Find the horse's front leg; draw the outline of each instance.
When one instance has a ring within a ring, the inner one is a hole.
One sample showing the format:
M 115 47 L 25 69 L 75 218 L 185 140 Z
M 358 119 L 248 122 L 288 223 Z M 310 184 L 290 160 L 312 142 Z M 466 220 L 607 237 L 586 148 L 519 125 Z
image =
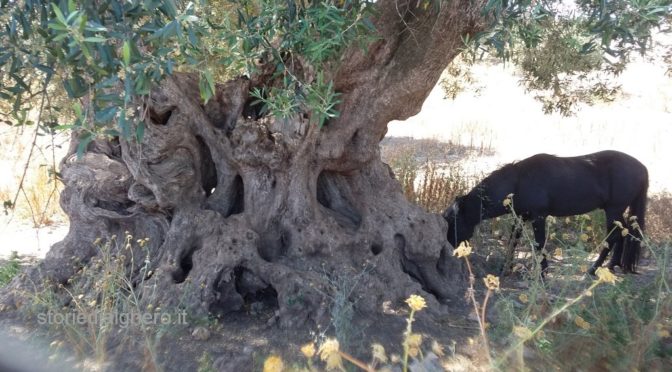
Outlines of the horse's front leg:
M 545 216 L 541 216 L 533 219 L 532 223 L 536 245 L 536 251 L 541 253 L 545 245 L 546 237 L 546 231 Z M 542 252 L 541 268 L 543 277 L 547 271 L 548 265 L 546 254 Z
M 523 227 L 521 221 L 515 221 L 511 229 L 511 231 L 507 245 L 505 261 L 503 267 L 501 268 L 500 275 L 505 276 L 509 274 L 512 268 L 515 254 L 515 249 L 520 239 L 522 232 Z
M 610 239 L 612 236 L 614 237 L 613 242 L 613 253 L 611 258 L 607 266 L 609 270 L 613 272 L 615 267 L 618 266 L 623 270 L 622 262 L 621 264 L 623 254 L 625 241 L 626 239 L 621 236 L 621 229 L 615 229 L 611 234 Z M 609 244 L 612 245 L 612 243 Z

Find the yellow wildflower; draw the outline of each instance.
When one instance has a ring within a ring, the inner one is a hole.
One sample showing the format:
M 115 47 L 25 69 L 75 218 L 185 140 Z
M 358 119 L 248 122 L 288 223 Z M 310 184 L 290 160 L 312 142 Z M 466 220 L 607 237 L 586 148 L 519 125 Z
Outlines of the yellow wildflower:
M 514 326 L 513 329 L 513 333 L 517 336 L 523 339 L 528 339 L 532 337 L 532 333 L 527 327 L 521 326 Z
M 263 367 L 263 372 L 279 372 L 283 371 L 284 367 L 284 363 L 280 357 L 275 355 L 270 355 L 265 361 Z
M 584 233 L 580 235 L 580 240 L 583 242 L 587 242 L 589 238 L 590 237 L 586 234 Z
M 490 290 L 498 290 L 500 285 L 499 280 L 499 278 L 493 275 L 489 274 L 484 279 L 484 280 L 486 287 Z
M 580 272 L 582 273 L 586 273 L 588 270 L 588 266 L 584 264 L 580 265 Z
M 315 354 L 316 350 L 315 351 L 315 346 L 313 342 L 303 345 L 300 349 L 302 353 L 307 359 L 311 359 Z
M 622 223 L 619 221 L 614 221 L 614 224 L 618 227 L 622 229 L 623 227 Z
M 556 248 L 554 251 L 554 257 L 560 258 L 560 260 L 563 256 L 562 253 L 563 253 L 561 248 Z
M 629 230 L 627 228 L 623 228 L 621 231 L 621 233 L 622 237 L 626 237 L 629 233 Z
M 511 193 L 506 196 L 502 203 L 504 207 L 507 207 L 511 205 L 512 201 L 512 199 L 514 195 L 515 194 Z
M 520 294 L 518 298 L 519 298 L 519 300 L 523 303 L 528 303 L 529 300 L 527 294 L 523 293 L 521 294 Z
M 410 308 L 414 311 L 419 311 L 425 308 L 426 307 L 426 303 L 424 298 L 420 296 L 416 295 L 411 295 L 405 302 L 407 303 Z
M 670 332 L 668 330 L 664 329 L 659 329 L 657 333 L 660 338 L 669 338 L 670 336 Z
M 373 360 L 382 363 L 386 363 L 388 359 L 384 348 L 381 344 L 375 343 L 373 344 L 372 345 L 372 352 Z
M 453 255 L 458 257 L 459 258 L 465 257 L 469 255 L 471 253 L 472 249 L 468 242 L 461 242 L 455 250 L 454 249 Z
M 339 352 L 339 344 L 338 340 L 334 339 L 327 339 L 320 347 L 318 351 L 321 360 L 326 362 L 326 366 L 327 370 L 331 370 L 338 369 L 343 370 L 342 360 L 341 356 Z
M 601 267 L 596 270 L 596 274 L 600 282 L 615 284 L 616 280 L 616 276 L 609 270 L 605 268 Z
M 589 330 L 591 328 L 590 323 L 589 323 L 582 318 L 582 317 L 577 315 L 575 318 L 575 324 L 579 327 L 585 330 Z

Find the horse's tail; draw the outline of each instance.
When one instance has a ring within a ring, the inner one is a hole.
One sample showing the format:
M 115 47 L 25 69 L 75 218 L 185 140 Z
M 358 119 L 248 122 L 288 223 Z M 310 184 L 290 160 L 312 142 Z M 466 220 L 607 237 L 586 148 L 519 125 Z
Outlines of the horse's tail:
M 630 206 L 630 210 L 628 220 L 626 223 L 631 234 L 626 237 L 625 246 L 622 258 L 622 267 L 625 272 L 635 272 L 639 259 L 641 248 L 641 244 L 643 237 L 643 232 L 645 228 L 645 218 L 647 202 L 648 177 L 640 192 Z

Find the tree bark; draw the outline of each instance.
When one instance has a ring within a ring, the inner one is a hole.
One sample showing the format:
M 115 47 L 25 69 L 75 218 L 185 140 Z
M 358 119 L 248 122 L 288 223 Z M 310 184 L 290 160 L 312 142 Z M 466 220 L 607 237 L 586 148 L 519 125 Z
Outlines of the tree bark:
M 53 246 L 43 263 L 14 281 L 11 291 L 42 283 L 73 285 L 71 278 L 82 268 L 91 265 L 100 253 L 91 242 L 114 235 L 150 239 L 145 249 L 133 245 L 133 257 L 149 257 L 151 276 L 140 278 L 142 260 L 125 262 L 136 274 L 133 283 L 153 283 L 142 289 L 145 300 L 161 307 L 184 305 L 193 313 L 222 315 L 243 309 L 253 301 L 262 300 L 276 307 L 282 327 L 298 327 L 307 321 L 322 324 L 328 319 L 333 294 L 344 289 L 335 287 L 336 278 L 360 278 L 350 298 L 362 312 L 378 313 L 384 301 L 400 301 L 412 293 L 429 292 L 429 302 L 453 298 L 464 291 L 461 268 L 445 238 L 447 227 L 441 216 L 428 213 L 406 200 L 389 167 L 380 160 L 379 145 L 389 121 L 408 118 L 418 112 L 446 65 L 459 53 L 463 37 L 480 31 L 484 26 L 481 1 L 440 2 L 438 8 L 413 1 L 378 1 L 375 23 L 379 38 L 364 52 L 357 47 L 347 49 L 332 76 L 341 98 L 340 115 L 320 129 L 303 116 L 284 121 L 266 117 L 253 120 L 244 116 L 251 87 L 267 84 L 269 75 L 235 79 L 217 86 L 216 96 L 204 105 L 200 100 L 196 77 L 180 73 L 166 78 L 146 100 L 148 123 L 142 144 L 129 139 L 95 140 L 80 160 L 73 154 L 78 142 L 74 136 L 70 154 L 62 161 L 63 191 L 60 203 L 70 218 L 70 230 L 65 240 Z M 5 294 L 5 301 L 18 305 L 22 299 Z M 118 243 L 119 256 L 125 247 Z

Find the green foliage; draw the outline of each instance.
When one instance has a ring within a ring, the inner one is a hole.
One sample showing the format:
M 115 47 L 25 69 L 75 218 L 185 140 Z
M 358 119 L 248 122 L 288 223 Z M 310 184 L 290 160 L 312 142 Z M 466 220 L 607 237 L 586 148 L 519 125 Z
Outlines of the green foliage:
M 130 136 L 133 124 L 138 128 L 140 110 L 132 104 L 134 97 L 148 94 L 151 85 L 173 71 L 177 65 L 197 66 L 201 47 L 199 35 L 205 34 L 204 22 L 196 15 L 197 7 L 190 3 L 185 5 L 172 0 L 136 0 L 123 2 L 113 1 L 105 2 L 48 1 L 2 2 L 2 22 L 7 24 L 1 33 L 0 64 L 5 72 L 1 75 L 0 97 L 13 100 L 13 112 L 23 112 L 30 103 L 25 100 L 37 94 L 47 95 L 51 80 L 58 75 L 63 88 L 70 99 L 88 98 L 90 102 L 77 110 L 75 123 L 57 129 L 78 129 L 82 140 L 79 152 L 98 134 Z M 47 110 L 53 109 L 47 99 Z M 139 138 L 140 131 L 136 128 L 136 134 Z
M 519 335 L 515 330 L 521 328 L 530 330 L 542 328 L 526 341 L 526 345 L 535 351 L 525 358 L 561 369 L 586 369 L 605 368 L 611 370 L 624 370 L 639 369 L 644 366 L 653 366 L 671 356 L 669 348 L 665 346 L 671 324 L 672 300 L 669 296 L 670 264 L 669 245 L 651 245 L 649 240 L 645 239 L 643 245 L 651 259 L 647 269 L 654 272 L 641 276 L 627 276 L 618 280 L 615 284 L 593 288 L 593 281 L 586 275 L 587 263 L 593 259 L 581 240 L 573 244 L 566 242 L 552 254 L 556 261 L 550 275 L 543 281 L 530 270 L 521 270 L 527 288 L 521 291 L 511 291 L 502 295 L 496 303 L 497 323 L 490 332 L 490 337 L 503 343 L 514 342 Z M 579 216 L 571 221 L 566 221 L 567 231 L 577 233 L 598 225 L 603 225 L 604 221 L 596 221 L 596 214 Z M 543 323 L 550 314 L 558 314 L 549 322 Z M 600 229 L 600 235 L 604 238 L 604 230 Z M 593 242 L 592 247 L 600 244 Z
M 599 48 L 620 62 L 625 62 L 632 51 L 644 52 L 650 44 L 652 31 L 670 21 L 671 0 L 617 0 L 613 1 L 595 0 L 577 0 L 575 4 L 567 4 L 561 1 L 540 2 L 531 0 L 506 1 L 500 0 L 490 0 L 483 9 L 483 13 L 491 15 L 494 20 L 492 27 L 474 38 L 474 50 L 490 51 L 507 61 L 511 56 L 511 52 L 518 44 L 534 48 L 543 42 L 549 31 L 548 27 L 556 24 L 568 27 L 576 27 L 575 36 L 585 38 L 581 43 L 581 51 L 588 54 Z
M 572 4 L 560 1 L 539 2 L 528 0 L 509 2 L 498 0 L 490 0 L 484 10 L 494 20 L 491 28 L 465 41 L 467 53 L 473 60 L 487 54 L 496 56 L 506 62 L 511 61 L 520 66 L 526 86 L 537 93 L 536 98 L 541 101 L 545 112 L 559 112 L 564 115 L 570 115 L 576 102 L 612 101 L 620 87 L 607 83 L 608 79 L 623 71 L 633 52 L 646 53 L 651 46 L 652 31 L 670 23 L 672 8 L 671 0 L 619 0 L 615 1 L 579 0 Z
M 208 352 L 204 351 L 202 355 L 197 359 L 198 367 L 197 372 L 214 372 L 215 370 L 213 367 L 213 361 L 212 357 Z
M 238 1 L 210 6 L 204 1 L 195 3 L 172 0 L 90 1 L 21 1 L 0 1 L 0 21 L 6 25 L 0 32 L 0 67 L 0 98 L 13 101 L 11 111 L 18 123 L 24 123 L 30 97 L 46 93 L 52 79 L 58 77 L 69 99 L 90 99 L 73 124 L 58 128 L 79 130 L 82 141 L 81 152 L 96 135 L 129 136 L 134 132 L 138 140 L 142 135 L 144 114 L 134 98 L 147 95 L 152 85 L 177 69 L 198 72 L 201 99 L 206 102 L 215 94 L 215 76 L 255 73 L 259 59 L 276 64 L 276 74 L 283 77 L 283 84 L 264 93 L 263 101 L 269 104 L 270 111 L 284 117 L 300 109 L 307 109 L 320 126 L 328 118 L 338 115 L 334 108 L 338 101 L 332 82 L 323 76 L 298 76 L 292 73 L 293 64 L 300 60 L 305 61 L 303 67 L 321 70 L 338 59 L 339 53 L 353 40 L 367 41 L 358 35 L 372 30 L 371 23 L 363 18 L 368 8 L 368 2 L 315 2 L 311 3 L 279 1 Z
M 654 359 L 671 357 L 663 346 L 665 335 L 670 326 L 669 313 L 672 307 L 666 288 L 669 274 L 665 274 L 648 283 L 635 283 L 635 279 L 627 278 L 614 286 L 606 286 L 590 291 L 588 296 L 563 312 L 527 344 L 535 350 L 536 356 L 548 364 L 561 368 L 595 368 L 602 367 L 615 370 L 637 369 L 650 364 Z M 494 338 L 504 340 L 511 337 L 511 329 L 520 324 L 532 330 L 549 311 L 562 303 L 560 299 L 574 296 L 589 286 L 590 281 L 575 281 L 570 278 L 577 275 L 579 260 L 571 257 L 572 266 L 563 268 L 559 279 L 550 281 L 547 288 L 534 285 L 522 292 L 504 296 L 497 302 L 498 322 L 491 334 Z M 666 263 L 658 262 L 662 269 L 667 269 Z M 550 294 L 550 288 L 555 288 L 558 294 Z M 577 254 L 578 250 L 568 254 Z M 588 258 L 580 255 L 583 260 Z
M 0 266 L 0 287 L 5 285 L 11 281 L 20 271 L 20 261 L 16 252 L 12 252 L 10 259 L 5 263 Z
M 283 83 L 268 89 L 255 88 L 252 93 L 258 104 L 264 104 L 264 111 L 281 118 L 288 118 L 303 112 L 310 113 L 312 122 L 322 127 L 327 119 L 339 116 L 334 107 L 340 102 L 332 82 L 323 71 L 336 71 L 341 53 L 345 48 L 355 42 L 364 47 L 375 38 L 370 34 L 374 27 L 368 18 L 371 14 L 371 6 L 367 1 L 323 2 L 313 2 L 309 5 L 302 2 L 271 0 L 256 2 L 244 0 L 233 2 L 237 5 L 237 20 L 233 22 L 224 22 L 220 28 L 220 39 L 228 41 L 222 62 L 233 66 L 244 66 L 242 73 L 253 74 L 260 65 L 275 65 L 274 77 Z
M 207 102 L 215 93 L 217 79 L 239 75 L 270 74 L 271 85 L 255 87 L 254 95 L 267 112 L 283 119 L 306 112 L 314 124 L 321 125 L 338 114 L 339 95 L 331 81 L 346 49 L 355 43 L 364 49 L 376 37 L 372 20 L 377 3 L 366 0 L 297 1 L 273 0 L 218 0 L 193 2 L 178 0 L 81 1 L 65 0 L 0 1 L 0 108 L 17 124 L 28 124 L 28 110 L 36 106 L 42 106 L 37 122 L 44 123 L 43 110 L 50 117 L 74 116 L 74 123 L 56 128 L 77 130 L 85 143 L 99 135 L 143 137 L 145 113 L 138 98 L 148 95 L 152 86 L 176 70 L 196 72 L 200 78 L 200 98 Z M 596 69 L 619 73 L 633 51 L 645 52 L 649 44 L 652 30 L 670 21 L 670 0 L 623 0 L 611 1 L 579 0 L 573 13 L 560 1 L 539 2 L 530 0 L 505 1 L 489 0 L 482 11 L 493 21 L 483 33 L 465 36 L 468 54 L 474 59 L 486 52 L 522 65 L 529 87 L 546 93 L 539 95 L 548 111 L 569 112 L 572 102 L 589 97 L 612 98 L 615 87 L 593 84 L 576 98 L 567 79 L 578 73 L 581 78 Z M 81 112 L 75 113 L 53 98 L 60 94 L 81 102 Z M 417 5 L 435 9 L 434 14 L 441 10 L 441 2 L 433 1 Z M 35 99 L 47 96 L 46 100 L 36 105 Z
M 572 112 L 573 104 L 578 101 L 591 103 L 596 99 L 606 101 L 614 100 L 617 88 L 601 82 L 595 71 L 599 71 L 603 66 L 602 51 L 585 43 L 589 40 L 581 25 L 571 20 L 560 19 L 549 22 L 543 32 L 545 41 L 533 47 L 522 47 L 516 57 L 516 62 L 521 68 L 523 72 L 523 79 L 529 89 L 539 92 L 535 97 L 544 104 L 544 111 L 548 113 L 556 111 L 566 115 Z M 611 69 L 611 65 L 606 68 Z
M 334 275 L 324 272 L 324 278 L 329 284 L 332 290 L 323 293 L 331 302 L 330 306 L 331 326 L 337 339 L 341 342 L 343 348 L 347 349 L 354 346 L 361 341 L 361 330 L 356 329 L 353 322 L 355 314 L 355 305 L 358 300 L 354 294 L 357 287 L 363 283 L 367 275 L 370 275 L 373 268 L 367 265 L 359 272 L 349 276 Z
M 455 100 L 458 95 L 463 92 L 469 90 L 478 95 L 482 87 L 482 86 L 471 72 L 472 61 L 466 61 L 462 56 L 458 56 L 450 63 L 444 72 L 444 74 L 439 83 L 444 93 L 444 99 L 448 99 Z

